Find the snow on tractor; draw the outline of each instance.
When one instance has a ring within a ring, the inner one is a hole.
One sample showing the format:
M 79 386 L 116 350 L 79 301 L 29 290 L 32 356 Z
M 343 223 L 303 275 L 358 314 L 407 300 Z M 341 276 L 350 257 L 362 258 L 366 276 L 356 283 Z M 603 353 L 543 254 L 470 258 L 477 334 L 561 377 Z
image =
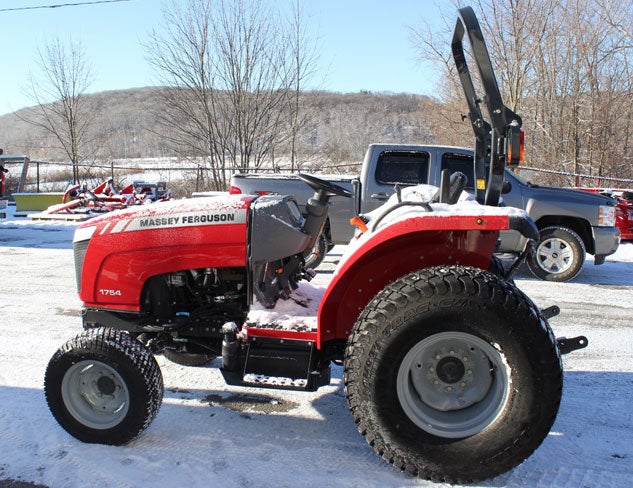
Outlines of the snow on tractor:
M 63 428 L 82 442 L 121 445 L 138 436 L 156 416 L 162 401 L 163 381 L 155 353 L 184 365 L 218 364 L 227 384 L 234 385 L 314 390 L 330 382 L 330 363 L 342 364 L 347 403 L 360 432 L 381 457 L 408 473 L 433 480 L 467 482 L 496 476 L 518 465 L 541 444 L 555 420 L 562 392 L 561 354 L 587 345 L 586 338 L 556 339 L 548 323 L 557 308 L 539 309 L 511 280 L 510 275 L 527 253 L 507 269 L 492 257 L 500 230 L 515 229 L 534 240 L 539 234 L 525 211 L 498 206 L 505 164 L 517 164 L 522 153 L 521 118 L 503 105 L 477 19 L 471 8 L 463 8 L 457 21 L 452 48 L 468 103 L 476 138 L 477 200 L 467 197 L 463 174 L 446 175 L 439 189 L 406 188 L 380 209 L 353 219 L 359 229 L 328 285 L 323 291 L 312 321 L 299 319 L 297 328 L 265 322 L 266 312 L 294 300 L 306 305 L 312 272 L 304 262 L 324 226 L 330 198 L 353 197 L 348 190 L 306 174 L 299 177 L 315 191 L 303 217 L 293 196 L 230 195 L 213 198 L 170 201 L 160 205 L 125 209 L 98 217 L 77 227 L 73 243 L 79 296 L 83 302 L 83 332 L 63 345 L 52 357 L 45 373 L 45 392 L 50 411 Z M 467 32 L 486 97 L 476 96 L 461 41 Z M 481 112 L 482 100 L 486 102 L 488 119 Z

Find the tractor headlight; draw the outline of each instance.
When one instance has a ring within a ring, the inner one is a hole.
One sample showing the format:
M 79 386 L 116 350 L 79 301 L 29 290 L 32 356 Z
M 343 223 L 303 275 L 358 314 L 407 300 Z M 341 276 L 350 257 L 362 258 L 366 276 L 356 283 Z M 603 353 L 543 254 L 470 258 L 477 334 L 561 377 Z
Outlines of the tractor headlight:
M 616 217 L 615 216 L 615 207 L 604 205 L 600 205 L 599 210 L 598 225 L 602 227 L 610 227 L 615 226 Z

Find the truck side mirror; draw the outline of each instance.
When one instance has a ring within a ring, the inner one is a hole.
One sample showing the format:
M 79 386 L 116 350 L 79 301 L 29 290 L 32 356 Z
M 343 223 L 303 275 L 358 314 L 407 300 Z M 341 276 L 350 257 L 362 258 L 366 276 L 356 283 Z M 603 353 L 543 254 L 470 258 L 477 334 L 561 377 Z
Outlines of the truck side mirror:
M 506 194 L 510 192 L 512 189 L 512 185 L 509 181 L 505 180 L 503 181 L 501 192 L 502 194 Z

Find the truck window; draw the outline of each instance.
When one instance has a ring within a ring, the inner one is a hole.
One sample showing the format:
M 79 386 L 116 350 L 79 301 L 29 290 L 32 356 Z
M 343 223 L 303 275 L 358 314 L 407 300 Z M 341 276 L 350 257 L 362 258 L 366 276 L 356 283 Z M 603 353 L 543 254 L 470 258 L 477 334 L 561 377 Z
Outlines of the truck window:
M 426 184 L 428 180 L 429 161 L 430 157 L 429 153 L 421 151 L 384 151 L 379 156 L 376 168 L 376 181 L 381 184 L 391 185 L 398 184 L 411 185 Z
M 441 162 L 441 170 L 448 169 L 451 174 L 458 171 L 464 173 L 467 177 L 466 189 L 474 189 L 474 165 L 473 156 L 459 153 L 452 153 L 448 152 L 443 154 Z

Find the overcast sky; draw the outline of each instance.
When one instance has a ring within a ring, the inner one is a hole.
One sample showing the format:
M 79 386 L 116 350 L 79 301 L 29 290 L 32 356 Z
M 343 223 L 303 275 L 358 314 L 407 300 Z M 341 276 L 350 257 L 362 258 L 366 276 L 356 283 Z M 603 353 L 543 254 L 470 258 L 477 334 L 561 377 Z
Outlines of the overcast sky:
M 29 70 L 35 71 L 36 49 L 57 36 L 64 40 L 70 38 L 81 43 L 97 77 L 91 88 L 91 92 L 153 85 L 155 78 L 146 60 L 142 44 L 151 30 L 160 27 L 164 0 L 125 0 L 108 3 L 22 10 L 6 10 L 11 9 L 81 3 L 96 0 L 1 0 L 0 5 L 1 46 L 0 55 L 0 115 L 34 104 L 25 94 Z M 424 19 L 435 21 L 439 14 L 432 0 L 301 0 L 306 13 L 310 13 L 311 38 L 318 39 L 320 71 L 316 79 L 324 79 L 318 88 L 342 92 L 357 92 L 361 90 L 432 94 L 435 73 L 428 68 L 422 69 L 410 40 L 409 27 Z M 280 7 L 289 11 L 292 0 L 277 0 Z

